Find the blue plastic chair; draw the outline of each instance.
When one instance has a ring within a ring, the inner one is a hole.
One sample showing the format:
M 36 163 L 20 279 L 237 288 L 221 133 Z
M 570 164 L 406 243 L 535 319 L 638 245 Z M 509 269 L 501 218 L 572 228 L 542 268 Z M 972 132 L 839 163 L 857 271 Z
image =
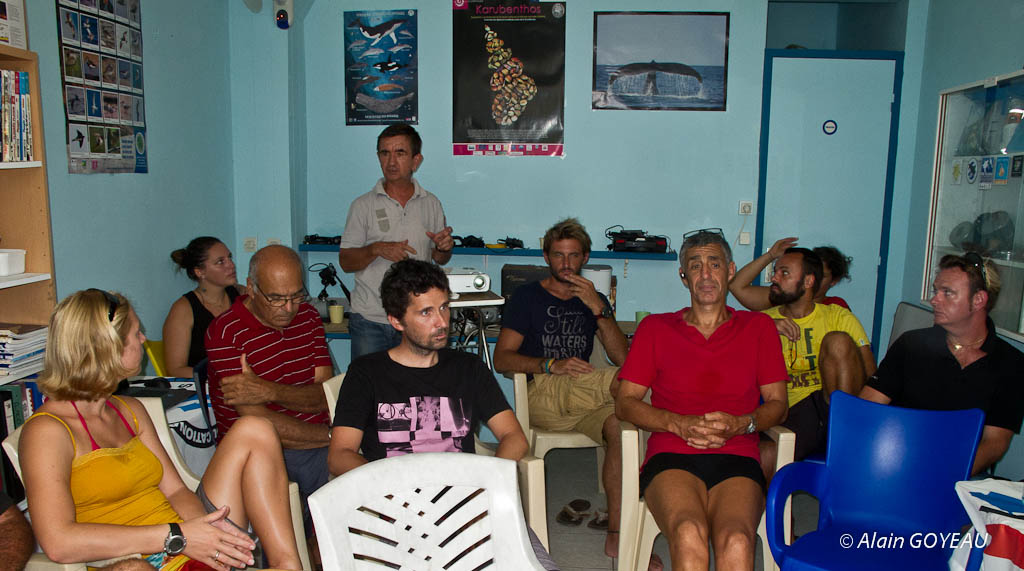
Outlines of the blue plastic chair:
M 880 569 L 944 569 L 952 549 L 915 547 L 914 540 L 927 545 L 931 542 L 922 534 L 958 532 L 969 521 L 954 489 L 954 483 L 969 478 L 985 415 L 978 409 L 955 411 L 926 411 L 880 405 L 837 391 L 831 395 L 830 430 L 825 463 L 799 462 L 787 465 L 773 477 L 768 491 L 766 511 L 768 544 L 776 561 L 783 570 L 808 569 L 849 570 Z M 818 529 L 802 536 L 789 546 L 783 532 L 783 506 L 793 492 L 803 490 L 819 499 Z

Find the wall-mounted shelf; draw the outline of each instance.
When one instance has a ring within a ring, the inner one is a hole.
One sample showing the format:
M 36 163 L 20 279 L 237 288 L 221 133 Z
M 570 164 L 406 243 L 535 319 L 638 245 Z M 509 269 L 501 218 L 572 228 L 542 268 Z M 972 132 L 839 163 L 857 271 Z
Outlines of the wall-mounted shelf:
M 678 261 L 678 256 L 677 252 L 657 253 L 627 252 L 615 252 L 600 250 L 593 250 L 590 255 L 591 260 L 596 259 L 632 259 L 670 261 Z M 453 254 L 458 255 L 508 256 L 513 257 L 543 257 L 543 251 L 539 249 L 503 249 L 481 248 L 455 248 Z M 299 251 L 306 252 L 338 252 L 338 245 L 328 244 L 303 244 L 299 246 Z
M 23 161 L 21 162 L 0 162 L 0 169 L 12 169 L 35 168 L 42 166 L 42 161 Z
M 0 289 L 8 288 L 32 283 L 45 281 L 50 279 L 51 275 L 47 273 L 23 273 L 0 277 Z

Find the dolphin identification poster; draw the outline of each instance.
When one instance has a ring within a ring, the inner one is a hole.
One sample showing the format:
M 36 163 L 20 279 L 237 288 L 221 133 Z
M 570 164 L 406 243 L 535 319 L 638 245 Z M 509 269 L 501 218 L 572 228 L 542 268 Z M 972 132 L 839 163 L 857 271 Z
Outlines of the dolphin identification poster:
M 453 154 L 458 155 L 507 155 L 562 156 L 564 136 L 565 5 L 561 2 L 532 2 L 528 0 L 453 0 Z
M 381 125 L 402 122 L 418 124 L 418 87 L 417 10 L 346 11 L 343 15 L 344 20 L 346 116 L 346 125 Z
M 683 110 L 725 111 L 726 107 L 726 94 L 728 59 L 729 13 L 665 12 L 594 12 L 594 55 L 592 109 Z

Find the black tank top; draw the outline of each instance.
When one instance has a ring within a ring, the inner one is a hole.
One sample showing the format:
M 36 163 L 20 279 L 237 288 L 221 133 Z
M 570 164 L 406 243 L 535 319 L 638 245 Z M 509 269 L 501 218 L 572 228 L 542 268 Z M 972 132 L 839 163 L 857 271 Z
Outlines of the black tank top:
M 193 367 L 206 357 L 204 341 L 207 329 L 215 317 L 202 303 L 194 291 L 190 291 L 182 296 L 189 302 L 192 309 L 193 317 L 193 325 L 187 363 L 188 367 Z M 234 286 L 225 289 L 231 303 L 234 303 L 235 299 L 240 295 Z

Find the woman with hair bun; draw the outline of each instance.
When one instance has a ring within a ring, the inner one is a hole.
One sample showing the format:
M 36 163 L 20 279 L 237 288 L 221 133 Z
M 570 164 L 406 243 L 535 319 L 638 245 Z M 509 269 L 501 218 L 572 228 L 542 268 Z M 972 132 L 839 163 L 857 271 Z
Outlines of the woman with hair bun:
M 204 338 L 207 329 L 213 319 L 228 309 L 239 295 L 235 265 L 230 251 L 218 238 L 207 236 L 194 238 L 185 248 L 171 252 L 171 258 L 188 277 L 197 282 L 197 286 L 173 303 L 163 327 L 164 357 L 168 376 L 189 378 L 193 376 L 192 368 L 206 357 Z
M 25 423 L 19 443 L 19 452 L 34 533 L 49 559 L 63 563 L 94 561 L 138 553 L 155 568 L 165 571 L 212 569 L 219 571 L 255 565 L 259 546 L 273 568 L 294 569 L 301 568 L 290 516 L 287 479 L 280 440 L 272 423 L 255 415 L 241 418 L 222 439 L 195 492 L 185 486 L 160 441 L 151 418 L 137 399 L 112 395 L 120 380 L 139 371 L 145 338 L 136 315 L 128 301 L 119 294 L 91 288 L 71 294 L 58 305 L 50 319 L 44 370 L 37 383 L 48 399 Z

